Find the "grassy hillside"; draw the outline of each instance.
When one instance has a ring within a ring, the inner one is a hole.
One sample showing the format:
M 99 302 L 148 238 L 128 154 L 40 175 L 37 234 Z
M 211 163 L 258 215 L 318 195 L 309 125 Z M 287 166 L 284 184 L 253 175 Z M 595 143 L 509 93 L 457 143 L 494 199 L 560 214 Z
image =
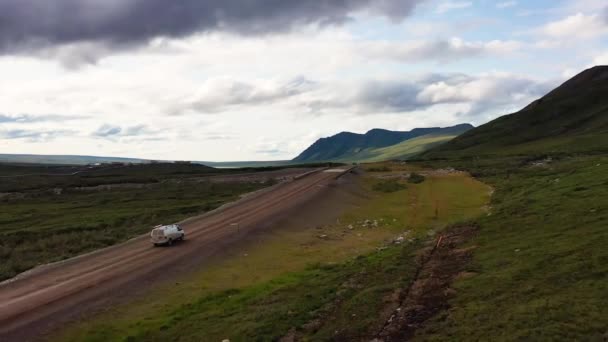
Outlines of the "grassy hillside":
M 369 159 L 373 159 L 373 156 L 383 154 L 383 151 L 373 152 L 376 150 L 395 145 L 419 137 L 431 135 L 444 135 L 451 136 L 458 135 L 472 128 L 468 123 L 456 126 L 444 128 L 419 128 L 406 132 L 393 131 L 378 129 L 371 130 L 365 134 L 359 134 L 348 132 L 343 132 L 334 136 L 320 139 L 295 158 L 293 162 L 336 161 L 363 161 Z
M 375 162 L 391 160 L 405 160 L 427 150 L 451 140 L 458 136 L 457 134 L 431 134 L 407 140 L 398 144 L 382 148 L 370 149 L 363 150 L 358 153 L 339 160 L 342 162 Z
M 427 160 L 423 164 L 439 167 L 449 166 L 470 171 L 480 180 L 494 186 L 490 215 L 475 220 L 480 227 L 478 235 L 469 245 L 475 250 L 469 269 L 453 287 L 457 294 L 450 302 L 449 309 L 436 316 L 417 332 L 419 340 L 487 340 L 502 341 L 525 340 L 576 340 L 603 341 L 608 335 L 608 224 L 608 122 L 608 67 L 596 67 L 582 73 L 518 113 L 506 116 L 473 130 L 423 155 Z
M 608 66 L 598 66 L 583 72 L 542 98 L 534 102 L 519 112 L 499 118 L 489 123 L 467 132 L 447 144 L 426 153 L 426 157 L 436 157 L 499 154 L 570 153 L 593 151 L 601 153 L 608 153 L 608 96 Z
M 477 237 L 468 244 L 475 249 L 467 273 L 453 286 L 457 294 L 450 302 L 450 308 L 430 321 L 418 332 L 419 340 L 457 340 L 461 341 L 482 340 L 504 341 L 525 340 L 578 340 L 601 341 L 606 338 L 608 321 L 608 217 L 608 156 L 578 155 L 543 162 L 524 157 L 481 158 L 477 160 L 448 160 L 442 164 L 469 170 L 479 179 L 493 186 L 495 190 L 492 200 L 490 215 L 475 220 L 480 228 Z

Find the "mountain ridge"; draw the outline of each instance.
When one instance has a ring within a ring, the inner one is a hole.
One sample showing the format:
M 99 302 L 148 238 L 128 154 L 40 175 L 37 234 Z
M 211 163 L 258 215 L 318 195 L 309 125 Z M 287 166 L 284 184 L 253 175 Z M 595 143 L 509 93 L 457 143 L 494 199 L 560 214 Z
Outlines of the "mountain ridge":
M 434 134 L 449 135 L 459 134 L 474 127 L 470 124 L 460 124 L 455 126 L 445 127 L 416 128 L 409 131 L 393 131 L 385 129 L 375 128 L 370 130 L 363 134 L 348 132 L 344 131 L 329 137 L 319 139 L 305 150 L 293 160 L 294 162 L 331 161 L 338 161 L 357 160 L 356 155 L 369 150 L 385 148 L 402 143 L 408 140 L 420 137 Z

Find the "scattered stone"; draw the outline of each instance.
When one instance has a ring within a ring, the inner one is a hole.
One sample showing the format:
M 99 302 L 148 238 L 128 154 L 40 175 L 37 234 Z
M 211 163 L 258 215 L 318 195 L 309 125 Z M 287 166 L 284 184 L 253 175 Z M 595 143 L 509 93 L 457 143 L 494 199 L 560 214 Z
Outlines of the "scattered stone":
M 222 342 L 230 342 L 230 340 L 228 339 L 223 339 Z
M 540 166 L 544 166 L 552 162 L 552 158 L 551 157 L 547 157 L 547 158 L 540 160 L 534 161 L 529 164 L 532 166 L 538 167 Z
M 319 235 L 318 238 L 326 240 L 328 239 L 328 235 L 322 234 L 323 235 Z
M 351 230 L 355 229 L 354 228 L 352 224 L 350 225 L 348 225 L 348 229 Z
M 520 252 L 520 249 L 516 249 L 513 251 L 517 252 Z

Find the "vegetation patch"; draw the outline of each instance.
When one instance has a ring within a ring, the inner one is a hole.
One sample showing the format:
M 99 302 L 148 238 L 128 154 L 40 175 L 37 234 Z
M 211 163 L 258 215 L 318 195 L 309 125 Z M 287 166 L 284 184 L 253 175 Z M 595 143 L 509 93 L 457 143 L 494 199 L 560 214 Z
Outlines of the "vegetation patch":
M 449 160 L 442 163 L 473 171 L 481 179 L 495 188 L 490 210 L 487 215 L 477 220 L 480 227 L 479 234 L 470 244 L 476 247 L 469 274 L 455 284 L 457 294 L 450 302 L 451 309 L 438 317 L 417 335 L 420 340 L 444 340 L 447 335 L 453 340 L 483 340 L 490 337 L 494 340 L 603 340 L 608 330 L 608 289 L 605 285 L 608 278 L 608 213 L 605 209 L 608 205 L 608 158 L 597 156 L 562 156 L 557 162 L 555 156 L 549 168 L 528 167 L 527 157 L 491 158 L 468 160 Z
M 381 165 L 383 166 L 373 166 L 366 169 L 369 172 L 391 172 L 392 170 L 392 169 L 385 165 Z
M 356 340 L 376 336 L 393 312 L 386 309 L 399 298 L 395 293 L 411 283 L 418 267 L 417 252 L 435 232 L 452 223 L 473 218 L 481 214 L 488 199 L 488 187 L 463 174 L 430 176 L 423 184 L 411 184 L 406 190 L 389 193 L 371 191 L 377 179 L 371 175 L 362 178 L 362 185 L 370 191 L 371 199 L 348 212 L 335 223 L 296 231 L 286 227 L 258 238 L 257 242 L 234 251 L 234 257 L 216 261 L 212 266 L 189 278 L 170 285 L 171 291 L 162 288 L 139 300 L 71 328 L 58 339 L 72 341 L 95 341 L 120 340 L 128 336 L 133 340 L 150 341 L 171 339 L 184 340 L 204 340 L 259 341 L 276 340 L 291 334 L 310 340 Z M 407 166 L 390 166 L 397 172 L 409 172 Z
M 397 180 L 392 179 L 390 180 L 383 180 L 379 181 L 373 186 L 373 190 L 379 192 L 390 193 L 395 192 L 406 189 L 406 185 L 403 184 Z
M 20 186 L 23 192 L 3 194 L 0 201 L 0 282 L 38 265 L 61 260 L 121 242 L 149 231 L 151 227 L 158 224 L 175 222 L 217 208 L 223 204 L 237 199 L 241 194 L 257 190 L 270 184 L 250 183 L 212 183 L 189 178 L 193 173 L 201 171 L 208 172 L 209 168 L 194 166 L 187 172 L 186 166 L 177 165 L 174 169 L 161 165 L 150 165 L 148 170 L 143 166 L 122 169 L 102 170 L 87 175 L 86 182 L 66 176 L 61 176 L 2 178 L 10 179 L 13 186 Z M 82 184 L 102 184 L 103 188 L 79 188 L 74 186 Z M 124 179 L 129 178 L 130 186 L 113 183 Z M 17 171 L 14 167 L 7 167 L 6 173 Z M 156 179 L 151 184 L 148 179 Z M 67 187 L 55 188 L 60 185 Z
M 423 175 L 414 172 L 412 173 L 411 173 L 408 179 L 409 184 L 410 183 L 417 184 L 424 182 L 425 178 L 426 179 Z

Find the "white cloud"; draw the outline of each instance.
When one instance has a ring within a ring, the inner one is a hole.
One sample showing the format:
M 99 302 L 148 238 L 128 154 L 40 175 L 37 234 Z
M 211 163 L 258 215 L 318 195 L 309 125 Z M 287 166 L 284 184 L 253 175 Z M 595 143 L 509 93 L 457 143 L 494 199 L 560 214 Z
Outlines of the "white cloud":
M 606 52 L 602 54 L 597 56 L 593 59 L 593 64 L 596 65 L 608 65 L 608 52 Z
M 226 110 L 236 106 L 245 106 L 262 105 L 266 103 L 281 101 L 308 91 L 314 87 L 314 83 L 302 77 L 298 77 L 290 80 L 284 81 L 273 79 L 266 80 L 260 79 L 249 81 L 240 81 L 233 78 L 224 77 L 208 79 L 195 93 L 177 104 L 177 107 L 169 110 L 172 114 L 183 114 L 182 111 L 192 111 L 200 113 L 213 113 Z
M 472 7 L 473 3 L 470 1 L 445 1 L 441 3 L 440 3 L 437 8 L 437 12 L 441 14 L 454 10 L 463 9 Z
M 541 32 L 548 37 L 562 39 L 572 39 L 593 38 L 608 33 L 608 25 L 600 15 L 596 14 L 587 15 L 582 13 L 578 13 L 560 20 L 548 23 L 542 27 Z

